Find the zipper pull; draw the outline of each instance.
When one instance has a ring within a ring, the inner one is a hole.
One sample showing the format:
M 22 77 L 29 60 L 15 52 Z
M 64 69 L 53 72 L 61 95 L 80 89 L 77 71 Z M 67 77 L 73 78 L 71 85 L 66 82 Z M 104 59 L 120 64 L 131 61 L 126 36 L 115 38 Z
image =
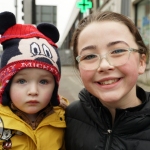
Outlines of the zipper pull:
M 107 131 L 109 134 L 113 131 L 109 129 Z

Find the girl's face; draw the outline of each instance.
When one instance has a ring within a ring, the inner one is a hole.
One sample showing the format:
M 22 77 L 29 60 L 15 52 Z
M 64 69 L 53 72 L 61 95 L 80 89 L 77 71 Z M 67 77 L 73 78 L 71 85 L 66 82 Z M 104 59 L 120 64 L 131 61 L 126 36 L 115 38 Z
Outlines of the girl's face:
M 14 77 L 11 84 L 10 91 L 10 97 L 13 103 L 17 108 L 26 113 L 31 115 L 31 116 L 35 115 L 35 117 L 37 113 L 44 108 L 50 103 L 50 99 L 51 99 L 55 84 L 53 75 L 49 72 L 45 70 L 41 69 L 33 68 L 27 68 L 29 69 L 24 69 L 18 72 Z
M 140 56 L 138 52 L 131 52 L 129 60 L 125 64 L 121 66 L 115 67 L 110 65 L 105 58 L 101 60 L 100 64 L 98 68 L 94 70 L 85 70 L 81 67 L 79 62 L 79 69 L 81 78 L 85 87 L 88 91 L 99 99 L 106 106 L 124 108 L 136 105 L 135 102 L 137 101 L 136 92 L 136 83 L 139 75 L 144 73 L 146 65 L 145 62 L 145 55 Z M 82 55 L 88 53 L 98 54 L 103 55 L 107 53 L 108 51 L 113 50 L 119 48 L 131 48 L 138 49 L 138 47 L 134 40 L 133 36 L 125 25 L 118 22 L 108 21 L 102 22 L 95 22 L 90 24 L 80 33 L 78 41 L 78 55 Z

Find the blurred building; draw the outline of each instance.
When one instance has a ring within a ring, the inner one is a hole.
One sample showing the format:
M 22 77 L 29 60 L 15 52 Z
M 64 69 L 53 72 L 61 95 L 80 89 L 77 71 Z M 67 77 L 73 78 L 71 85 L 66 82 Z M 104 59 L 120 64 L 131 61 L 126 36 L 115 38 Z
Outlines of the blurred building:
M 88 10 L 87 12 L 83 14 L 84 13 L 79 12 L 70 29 L 63 42 L 60 46 L 61 49 L 71 49 L 70 41 L 71 41 L 72 34 L 74 30 L 80 19 L 84 17 L 89 14 L 98 9 L 102 11 L 106 11 L 107 10 L 120 13 L 125 15 L 131 18 L 136 25 L 140 32 L 143 38 L 145 43 L 149 48 L 150 50 L 150 0 L 92 0 L 93 5 L 92 9 Z

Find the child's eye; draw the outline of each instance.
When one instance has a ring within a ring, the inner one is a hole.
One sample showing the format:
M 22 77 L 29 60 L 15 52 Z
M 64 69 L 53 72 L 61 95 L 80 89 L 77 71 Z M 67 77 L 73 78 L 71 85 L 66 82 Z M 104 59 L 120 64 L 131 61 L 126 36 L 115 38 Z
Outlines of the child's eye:
M 26 83 L 26 80 L 22 79 L 20 79 L 16 82 L 22 84 Z
M 41 80 L 40 83 L 43 84 L 47 84 L 49 82 L 46 80 Z

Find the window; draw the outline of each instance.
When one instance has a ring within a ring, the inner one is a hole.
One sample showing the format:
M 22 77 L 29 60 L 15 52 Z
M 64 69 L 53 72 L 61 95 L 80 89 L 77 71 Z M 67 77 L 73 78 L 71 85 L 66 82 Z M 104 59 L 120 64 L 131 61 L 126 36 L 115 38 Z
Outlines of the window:
M 45 22 L 53 24 L 56 26 L 57 26 L 57 7 L 55 6 L 49 6 L 37 5 L 36 8 L 36 24 L 38 24 L 42 22 Z

